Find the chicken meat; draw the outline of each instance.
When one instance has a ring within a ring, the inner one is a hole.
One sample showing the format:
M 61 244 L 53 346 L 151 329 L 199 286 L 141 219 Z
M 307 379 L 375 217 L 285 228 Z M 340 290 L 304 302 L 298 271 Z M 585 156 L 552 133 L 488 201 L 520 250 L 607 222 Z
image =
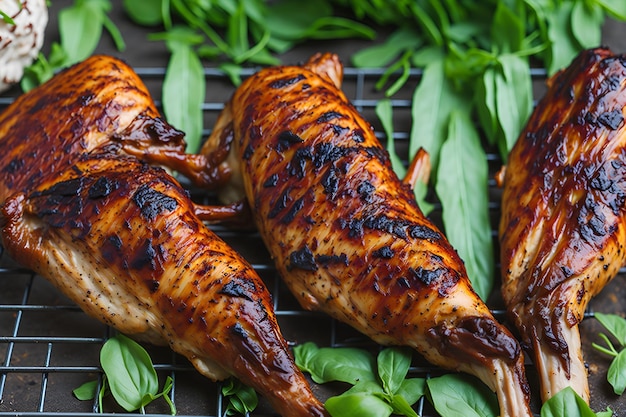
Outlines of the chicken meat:
M 80 161 L 51 180 L 45 180 L 31 192 L 15 194 L 6 201 L 2 214 L 2 243 L 12 257 L 48 279 L 88 314 L 134 338 L 156 344 L 167 344 L 175 351 L 187 357 L 200 373 L 214 380 L 235 376 L 262 393 L 282 416 L 325 416 L 324 407 L 313 395 L 305 378 L 295 365 L 277 324 L 269 292 L 252 267 L 222 240 L 213 234 L 194 213 L 193 204 L 187 193 L 174 178 L 160 168 L 152 167 L 134 158 L 100 154 Z
M 438 228 L 422 214 L 414 198 L 412 180 L 401 181 L 392 170 L 388 156 L 371 127 L 351 104 L 340 89 L 343 67 L 334 54 L 316 54 L 304 66 L 282 66 L 263 69 L 243 82 L 224 109 L 202 151 L 210 156 L 215 152 L 230 149 L 225 162 L 232 173 L 227 186 L 223 187 L 222 198 L 230 202 L 246 197 L 259 230 L 281 276 L 304 308 L 323 311 L 335 318 L 350 325 L 380 344 L 411 346 L 432 363 L 449 370 L 464 371 L 479 377 L 498 394 L 502 416 L 531 416 L 522 349 L 510 332 L 495 320 L 490 311 L 472 289 L 462 261 Z M 406 178 L 420 178 L 420 173 L 412 172 Z M 411 167 L 427 166 L 422 159 Z
M 18 98 L 0 117 L 0 143 L 5 151 L 0 157 L 1 242 L 9 256 L 46 278 L 91 316 L 136 339 L 167 345 L 190 360 L 200 373 L 216 381 L 233 375 L 265 396 L 276 411 L 285 416 L 327 416 L 323 406 L 313 394 L 307 380 L 295 364 L 278 325 L 269 292 L 260 277 L 242 257 L 205 226 L 204 219 L 225 219 L 235 211 L 193 204 L 188 191 L 159 164 L 185 174 L 198 185 L 215 184 L 206 157 L 186 154 L 183 134 L 160 118 L 147 91 L 134 72 L 119 60 L 96 56 L 63 72 L 44 85 Z
M 614 55 L 609 49 L 585 50 L 566 68 L 549 79 L 547 92 L 538 104 L 510 154 L 503 178 L 502 213 L 500 225 L 501 260 L 503 281 L 502 292 L 510 317 L 519 330 L 523 345 L 531 351 L 540 377 L 542 398 L 546 400 L 569 385 L 588 402 L 589 390 L 578 325 L 583 318 L 587 304 L 617 273 L 626 260 L 626 207 L 626 128 L 624 121 L 626 106 L 626 57 Z
M 133 155 L 146 162 L 164 166 L 183 174 L 198 185 L 216 184 L 215 178 L 225 178 L 228 174 L 210 169 L 214 164 L 208 163 L 202 155 L 185 154 L 184 134 L 167 123 L 160 115 L 146 87 L 137 74 L 121 60 L 105 55 L 95 55 L 63 71 L 44 84 L 20 96 L 0 114 L 0 142 L 4 150 L 0 157 L 0 203 L 15 191 L 25 192 L 32 189 L 44 178 L 49 178 L 61 172 L 81 155 L 106 147 L 120 154 Z

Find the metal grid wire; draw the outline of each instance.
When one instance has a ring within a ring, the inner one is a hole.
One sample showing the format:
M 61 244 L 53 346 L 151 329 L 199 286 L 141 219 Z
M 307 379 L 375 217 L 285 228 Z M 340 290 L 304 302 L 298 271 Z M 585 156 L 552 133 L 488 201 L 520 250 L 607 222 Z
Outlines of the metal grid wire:
M 115 331 L 90 318 L 42 278 L 13 262 L 0 248 L 0 415 L 23 416 L 64 415 L 89 415 L 95 413 L 97 402 L 82 402 L 73 397 L 71 390 L 87 381 L 101 378 L 98 355 L 102 345 Z M 291 344 L 313 341 L 322 346 L 355 346 L 376 349 L 374 344 L 353 330 L 318 313 L 303 311 L 279 279 L 258 233 L 234 231 L 217 225 L 213 230 L 247 258 L 266 282 L 273 295 L 274 307 L 283 332 Z M 151 355 L 162 382 L 168 374 L 175 380 L 171 396 L 181 416 L 189 415 L 222 416 L 226 408 L 220 383 L 214 383 L 200 376 L 185 359 L 164 348 L 145 346 Z M 361 70 L 346 68 L 343 89 L 357 109 L 380 131 L 373 108 L 383 95 L 373 87 L 382 73 L 382 69 Z M 392 100 L 394 112 L 395 140 L 400 153 L 406 152 L 410 128 L 411 95 L 419 80 L 420 71 L 413 71 L 405 89 Z M 213 69 L 205 69 L 208 91 L 204 107 L 206 135 L 234 88 L 222 73 Z M 155 97 L 159 97 L 165 68 L 135 68 Z M 410 371 L 411 377 L 427 377 L 440 375 L 442 371 L 428 364 L 417 355 Z M 146 408 L 149 415 L 167 415 L 170 411 L 164 401 L 157 401 Z M 347 387 L 329 385 L 314 388 L 321 398 L 337 394 Z M 499 208 L 498 193 L 494 190 L 490 207 L 492 213 L 494 232 Z M 423 399 L 415 407 L 419 414 L 426 417 L 437 415 Z M 123 411 L 107 400 L 105 412 L 124 416 Z M 262 403 L 252 416 L 273 415 L 271 409 Z M 496 171 L 501 163 L 493 152 L 488 155 L 491 170 Z M 494 312 L 498 319 L 504 319 L 504 315 L 496 300 Z M 9 97 L 0 98 L 0 111 L 13 100 Z M 538 81 L 545 77 L 544 71 L 536 70 L 533 75 Z M 440 218 L 440 209 L 436 208 L 433 218 Z M 242 75 L 251 75 L 253 69 Z

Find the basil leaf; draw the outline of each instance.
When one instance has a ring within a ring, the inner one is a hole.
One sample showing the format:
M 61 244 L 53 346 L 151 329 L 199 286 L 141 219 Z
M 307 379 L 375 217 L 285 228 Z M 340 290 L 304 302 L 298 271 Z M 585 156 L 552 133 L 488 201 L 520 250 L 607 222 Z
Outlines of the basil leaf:
M 502 71 L 497 73 L 495 79 L 495 94 L 497 109 L 497 117 L 503 136 L 500 140 L 499 146 L 501 154 L 504 160 L 515 143 L 533 109 L 533 100 L 530 68 L 527 59 L 513 54 L 506 54 L 498 57 L 498 62 Z
M 596 415 L 590 408 L 588 404 L 570 387 L 567 387 L 553 396 L 543 404 L 540 414 L 541 417 L 595 417 Z
M 229 402 L 226 408 L 226 415 L 231 415 L 235 413 L 245 415 L 255 410 L 258 404 L 258 397 L 255 391 L 250 387 L 245 385 L 238 380 L 231 378 L 222 386 L 222 394 L 227 398 Z
M 598 4 L 604 8 L 606 12 L 616 19 L 621 20 L 626 20 L 626 2 L 623 2 L 611 0 L 595 0 L 597 4 Z
M 393 408 L 386 402 L 377 396 L 364 392 L 351 393 L 348 391 L 340 396 L 330 397 L 325 403 L 325 408 L 332 417 L 387 417 L 392 414 Z
M 573 2 L 562 2 L 557 5 L 550 12 L 546 13 L 548 33 L 547 33 L 550 43 L 550 54 L 547 63 L 548 74 L 551 75 L 570 64 L 579 51 L 579 46 L 572 34 L 571 21 L 571 15 L 573 7 Z
M 450 417 L 495 417 L 499 415 L 499 408 L 496 396 L 488 387 L 475 378 L 468 375 L 454 374 L 447 374 L 439 377 L 428 379 L 427 383 L 430 400 L 436 410 L 441 416 Z
M 448 238 L 464 261 L 470 279 L 475 290 L 481 298 L 486 299 L 493 289 L 494 265 L 493 243 L 489 218 L 488 197 L 488 169 L 486 156 L 475 128 L 468 114 L 461 111 L 454 111 L 451 116 L 448 137 L 441 150 L 441 160 L 437 175 L 436 191 L 442 203 L 444 227 Z
M 391 399 L 390 404 L 392 406 L 394 414 L 401 415 L 409 417 L 419 417 L 415 411 L 411 407 L 409 403 L 403 396 L 399 395 L 393 395 Z
M 399 178 L 403 178 L 406 173 L 406 168 L 395 150 L 394 142 L 393 119 L 393 107 L 390 99 L 386 98 L 377 102 L 375 109 L 376 114 L 380 121 L 386 136 L 386 146 L 392 165 L 394 172 L 397 174 Z
M 97 393 L 98 389 L 99 382 L 96 380 L 92 380 L 94 381 L 89 381 L 83 384 L 77 388 L 73 390 L 73 393 L 78 400 L 84 401 L 94 399 Z
M 409 404 L 414 404 L 424 395 L 426 386 L 426 380 L 423 378 L 406 378 L 402 383 L 400 387 L 397 392 L 397 395 L 404 397 Z
M 103 12 L 94 5 L 92 1 L 85 1 L 81 3 L 77 3 L 71 7 L 65 8 L 60 11 L 58 16 L 59 24 L 59 32 L 62 45 L 67 55 L 68 60 L 67 65 L 72 64 L 83 60 L 90 56 L 97 46 L 101 38 L 103 23 Z
M 524 16 L 520 16 L 519 13 L 522 8 L 518 7 L 514 12 L 505 2 L 499 1 L 496 7 L 491 30 L 491 37 L 500 52 L 505 53 L 519 51 L 522 47 L 523 40 L 525 35 L 525 25 Z
M 366 351 L 361 349 L 351 348 L 318 348 L 312 342 L 294 347 L 294 352 L 297 366 L 302 370 L 310 373 L 312 378 L 315 382 L 320 384 L 332 381 L 339 381 L 354 384 L 359 381 L 376 381 L 378 377 L 374 374 L 375 362 L 373 356 Z
M 384 43 L 365 48 L 358 51 L 351 56 L 351 60 L 354 65 L 361 68 L 370 67 L 383 67 L 391 63 L 393 59 L 400 55 L 405 49 L 417 49 L 423 42 L 419 34 L 411 28 L 407 26 L 403 26 L 394 32 L 386 39 Z
M 607 380 L 613 388 L 614 392 L 618 395 L 622 395 L 626 389 L 626 349 L 622 349 L 612 361 L 608 369 L 607 376 Z
M 203 125 L 203 105 L 205 97 L 205 84 L 204 71 L 199 58 L 189 44 L 177 43 L 171 54 L 163 84 L 163 108 L 167 121 L 177 128 L 185 132 L 188 146 L 188 152 L 195 153 L 199 150 L 202 139 Z
M 100 353 L 100 363 L 107 376 L 108 384 L 112 394 L 120 406 L 129 412 L 137 410 L 144 406 L 144 398 L 147 394 L 156 395 L 158 388 L 158 378 L 151 360 L 147 352 L 138 344 L 126 336 L 120 334 L 108 340 L 103 346 Z
M 128 16 L 137 24 L 145 26 L 157 26 L 163 23 L 162 4 L 164 0 L 144 0 L 140 1 L 132 0 L 123 0 L 123 7 Z
M 431 164 L 436 173 L 441 146 L 444 142 L 450 115 L 453 110 L 467 108 L 469 104 L 467 98 L 455 91 L 449 79 L 445 76 L 443 59 L 437 59 L 430 62 L 425 68 L 420 82 L 413 95 L 411 112 L 412 116 L 412 123 L 409 146 L 409 155 L 414 155 L 421 146 L 430 154 Z
M 602 42 L 602 25 L 604 21 L 604 14 L 600 6 L 596 4 L 592 4 L 586 1 L 577 0 L 573 6 L 571 16 L 571 21 L 572 33 L 579 44 L 581 48 L 591 48 L 600 46 Z
M 593 315 L 617 340 L 622 346 L 626 346 L 626 319 L 620 316 L 613 314 L 605 314 L 597 312 Z
M 387 394 L 392 395 L 396 393 L 400 388 L 408 372 L 411 363 L 412 353 L 409 349 L 397 348 L 385 348 L 379 352 L 377 359 L 378 374 L 381 380 L 383 388 Z

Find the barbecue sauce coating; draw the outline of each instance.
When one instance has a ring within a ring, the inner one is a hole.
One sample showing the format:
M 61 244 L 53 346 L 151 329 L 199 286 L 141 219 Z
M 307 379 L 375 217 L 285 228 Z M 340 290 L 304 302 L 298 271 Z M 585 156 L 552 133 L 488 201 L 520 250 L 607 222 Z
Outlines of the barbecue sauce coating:
M 111 153 L 136 156 L 145 162 L 165 166 L 183 174 L 197 184 L 204 186 L 213 186 L 218 183 L 217 178 L 226 178 L 227 174 L 219 165 L 211 164 L 202 156 L 185 154 L 184 133 L 174 128 L 162 119 L 147 89 L 139 77 L 124 62 L 109 56 L 95 55 L 63 71 L 44 84 L 20 96 L 8 107 L 0 113 L 0 135 L 3 151 L 0 155 L 0 203 L 15 192 L 29 192 L 50 176 L 69 167 L 80 157 L 106 148 Z
M 223 137 L 230 137 L 232 146 L 229 162 L 235 179 L 227 193 L 232 198 L 247 198 L 261 234 L 281 275 L 304 308 L 323 311 L 359 330 L 381 344 L 412 346 L 430 361 L 447 369 L 467 371 L 479 376 L 499 394 L 503 415 L 531 415 L 528 406 L 529 390 L 525 379 L 521 349 L 508 330 L 496 322 L 488 309 L 471 288 L 462 260 L 434 224 L 423 215 L 416 203 L 412 189 L 394 175 L 388 155 L 374 134 L 373 129 L 359 114 L 333 82 L 341 79 L 341 67 L 335 55 L 315 55 L 304 67 L 287 66 L 265 69 L 247 79 L 236 92 L 220 117 L 204 151 L 209 152 Z
M 519 329 L 525 347 L 533 350 L 538 367 L 545 375 L 542 381 L 543 398 L 547 399 L 566 386 L 572 386 L 584 398 L 589 399 L 587 383 L 577 326 L 590 299 L 614 277 L 626 259 L 623 246 L 626 241 L 625 213 L 626 187 L 626 127 L 624 123 L 624 111 L 626 104 L 626 59 L 622 56 L 614 56 L 607 48 L 583 51 L 569 67 L 550 79 L 548 91 L 539 103 L 510 155 L 505 175 L 500 230 L 503 295 L 511 317 Z
M 135 159 L 100 154 L 83 160 L 44 184 L 28 195 L 18 194 L 8 200 L 3 213 L 3 243 L 11 256 L 45 276 L 92 316 L 135 338 L 158 344 L 169 344 L 173 350 L 187 357 L 201 373 L 213 379 L 222 379 L 233 374 L 263 394 L 282 416 L 326 416 L 323 406 L 313 395 L 304 377 L 294 364 L 290 351 L 280 332 L 267 288 L 249 264 L 212 232 L 194 215 L 192 204 L 185 190 L 165 171 L 145 164 Z

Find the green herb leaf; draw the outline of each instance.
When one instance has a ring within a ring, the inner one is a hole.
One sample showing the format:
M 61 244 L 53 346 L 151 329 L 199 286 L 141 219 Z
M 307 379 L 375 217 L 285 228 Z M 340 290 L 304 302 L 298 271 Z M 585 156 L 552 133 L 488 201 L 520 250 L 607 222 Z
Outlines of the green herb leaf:
M 595 417 L 596 415 L 589 406 L 571 387 L 567 387 L 553 396 L 543 404 L 540 414 L 541 417 Z
M 4 22 L 5 23 L 11 25 L 15 25 L 15 23 L 12 17 L 5 13 L 4 11 L 0 10 L 0 16 Z
M 325 407 L 331 416 L 336 417 L 387 417 L 392 414 L 393 408 L 385 401 L 379 397 L 365 392 L 350 393 L 349 391 L 339 396 L 331 397 L 325 402 Z
M 380 121 L 386 136 L 386 148 L 389 154 L 393 169 L 400 179 L 406 175 L 406 168 L 395 150 L 393 124 L 393 107 L 390 99 L 382 99 L 376 103 L 375 111 Z
M 193 153 L 198 152 L 202 140 L 203 124 L 203 112 L 202 108 L 205 97 L 205 85 L 204 70 L 199 58 L 189 44 L 181 42 L 177 42 L 170 47 L 172 51 L 163 83 L 163 109 L 168 122 L 185 132 L 188 146 L 188 152 Z
M 126 336 L 120 334 L 108 340 L 103 346 L 100 353 L 100 359 L 102 367 L 107 376 L 107 380 L 112 394 L 120 406 L 129 412 L 141 409 L 146 405 L 145 399 L 147 394 L 156 395 L 158 390 L 158 378 L 151 360 L 147 352 L 138 344 Z
M 439 377 L 428 379 L 426 383 L 428 388 L 429 398 L 434 407 L 440 415 L 448 417 L 495 417 L 499 415 L 499 408 L 497 399 L 494 393 L 485 385 L 473 377 L 467 375 L 455 374 L 447 374 Z
M 622 395 L 626 389 L 626 349 L 622 349 L 614 358 L 611 362 L 607 372 L 607 380 L 613 388 L 614 392 L 618 395 Z
M 90 56 L 97 46 L 101 38 L 103 23 L 103 11 L 93 2 L 88 0 L 79 3 L 75 3 L 72 7 L 65 8 L 60 11 L 58 16 L 61 44 L 67 55 L 67 64 L 72 64 L 83 60 Z
M 310 342 L 294 347 L 294 351 L 297 366 L 304 371 L 309 372 L 313 380 L 317 383 L 324 383 L 332 381 L 340 381 L 354 384 L 359 381 L 376 381 L 377 378 L 374 372 L 375 361 L 372 355 L 365 350 L 353 348 L 319 348 L 313 343 Z
M 163 0 L 144 0 L 140 1 L 134 0 L 123 0 L 123 7 L 128 16 L 136 23 L 143 26 L 157 26 L 163 23 L 163 13 L 162 15 Z
M 622 346 L 626 346 L 626 319 L 620 316 L 613 314 L 605 314 L 597 312 L 593 315 L 617 340 Z
M 604 14 L 602 9 L 598 4 L 594 4 L 583 0 L 577 0 L 573 6 L 571 16 L 571 28 L 573 28 L 572 33 L 581 48 L 591 48 L 600 46 L 602 42 L 602 27 L 604 20 Z
M 619 20 L 626 20 L 626 2 L 615 1 L 613 0 L 595 0 L 597 4 L 604 8 L 608 14 L 615 18 Z
M 377 364 L 378 374 L 385 392 L 391 395 L 395 394 L 400 388 L 407 375 L 411 363 L 412 353 L 409 349 L 397 348 L 385 348 L 379 352 L 377 359 Z
M 515 143 L 527 120 L 532 112 L 533 104 L 532 88 L 529 63 L 526 58 L 511 54 L 506 54 L 498 57 L 501 72 L 496 73 L 495 82 L 495 95 L 497 110 L 497 117 L 503 137 L 498 139 L 501 155 L 504 160 Z
M 485 300 L 493 289 L 494 266 L 494 257 L 488 206 L 488 169 L 486 156 L 475 128 L 467 113 L 455 111 L 451 114 L 448 138 L 441 149 L 441 157 L 435 189 L 442 203 L 444 227 L 448 238 L 464 261 L 469 277 L 476 292 Z
M 406 378 L 402 383 L 400 387 L 395 393 L 404 397 L 409 404 L 414 404 L 424 395 L 426 387 L 426 379 L 422 378 Z
M 409 146 L 409 155 L 414 155 L 421 146 L 430 154 L 433 171 L 437 171 L 440 151 L 448 129 L 448 121 L 453 110 L 469 108 L 469 100 L 455 90 L 451 82 L 445 75 L 443 58 L 432 60 L 425 68 L 420 82 L 413 95 L 411 112 L 412 116 L 412 123 Z
M 94 399 L 98 391 L 98 387 L 99 383 L 96 379 L 92 381 L 88 381 L 79 387 L 73 390 L 73 394 L 77 397 L 76 398 L 82 401 L 90 400 Z
M 255 391 L 250 387 L 245 385 L 238 380 L 231 378 L 226 381 L 222 387 L 222 395 L 224 395 L 228 401 L 228 404 L 225 411 L 226 415 L 240 414 L 245 415 L 255 410 L 258 404 L 258 397 Z
M 365 68 L 366 67 L 384 67 L 391 63 L 393 59 L 401 55 L 404 50 L 411 49 L 417 49 L 423 42 L 419 34 L 411 28 L 407 27 L 401 27 L 390 35 L 384 43 L 362 49 L 351 56 L 352 63 L 357 67 Z

